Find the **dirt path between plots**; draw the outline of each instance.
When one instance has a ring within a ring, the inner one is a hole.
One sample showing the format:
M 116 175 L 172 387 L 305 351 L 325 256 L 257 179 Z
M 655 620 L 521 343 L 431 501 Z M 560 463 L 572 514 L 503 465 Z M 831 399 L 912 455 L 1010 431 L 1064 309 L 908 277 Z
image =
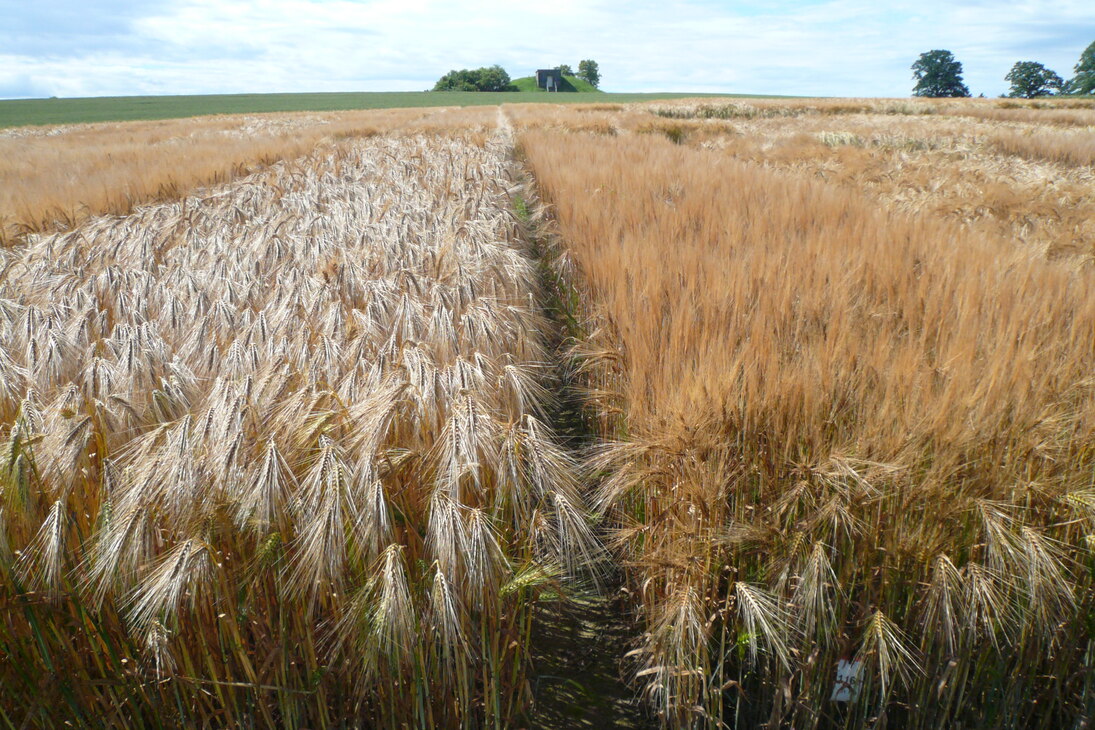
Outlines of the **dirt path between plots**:
M 626 677 L 623 659 L 638 633 L 632 610 L 618 591 L 620 580 L 614 575 L 606 578 L 599 591 L 570 596 L 571 600 L 540 611 L 533 629 L 533 672 L 530 678 L 535 701 L 529 719 L 533 728 L 658 728 Z M 549 422 L 561 443 L 578 459 L 594 438 L 584 415 L 585 404 L 568 361 L 568 350 L 582 333 L 574 330 L 580 313 L 570 310 L 575 299 L 567 290 L 573 286 L 557 261 L 564 243 L 544 228 L 541 217 L 529 214 L 539 206 L 531 173 L 524 167 L 524 185 L 514 200 L 516 211 L 526 225 L 532 256 L 541 268 L 541 291 L 543 311 L 553 328 L 547 338 L 553 357 L 554 379 L 558 384 Z M 504 111 L 499 107 L 498 124 L 501 136 L 514 148 L 513 128 Z

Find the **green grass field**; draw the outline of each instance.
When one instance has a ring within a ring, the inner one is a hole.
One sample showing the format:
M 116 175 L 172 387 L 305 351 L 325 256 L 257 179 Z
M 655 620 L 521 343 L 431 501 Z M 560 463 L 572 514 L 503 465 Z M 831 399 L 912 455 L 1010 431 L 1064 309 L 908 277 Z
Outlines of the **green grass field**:
M 377 92 L 266 94 L 110 97 L 59 99 L 0 100 L 0 128 L 30 125 L 62 124 L 161 119 L 220 114 L 315 111 L 332 111 L 391 108 L 489 105 L 504 103 L 620 103 L 713 95 L 680 93 L 626 93 L 582 92 L 550 94 L 541 91 L 492 93 L 474 92 Z

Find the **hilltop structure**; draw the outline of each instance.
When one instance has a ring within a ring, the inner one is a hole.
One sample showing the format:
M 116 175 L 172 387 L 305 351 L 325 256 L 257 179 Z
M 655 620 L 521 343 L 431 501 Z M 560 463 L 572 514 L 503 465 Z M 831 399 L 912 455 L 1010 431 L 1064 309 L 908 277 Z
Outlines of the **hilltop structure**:
M 557 68 L 555 69 L 541 69 L 536 71 L 536 77 L 537 87 L 549 91 L 559 91 L 563 80 L 563 75 L 561 70 Z

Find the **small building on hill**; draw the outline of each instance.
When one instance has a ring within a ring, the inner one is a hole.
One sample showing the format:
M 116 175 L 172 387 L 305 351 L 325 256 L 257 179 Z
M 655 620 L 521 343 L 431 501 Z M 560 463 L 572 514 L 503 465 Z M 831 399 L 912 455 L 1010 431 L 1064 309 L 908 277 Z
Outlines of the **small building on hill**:
M 536 79 L 538 88 L 544 89 L 548 91 L 559 91 L 562 81 L 562 72 L 558 69 L 542 69 L 536 71 Z

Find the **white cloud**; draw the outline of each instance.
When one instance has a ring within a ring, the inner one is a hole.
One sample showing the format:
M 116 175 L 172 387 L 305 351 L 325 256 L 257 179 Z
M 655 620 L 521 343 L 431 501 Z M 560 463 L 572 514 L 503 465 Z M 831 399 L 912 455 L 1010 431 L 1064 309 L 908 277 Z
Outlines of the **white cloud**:
M 970 89 L 993 95 L 1005 90 L 1003 76 L 1016 60 L 1038 60 L 1067 77 L 1081 50 L 1095 38 L 1095 5 L 1067 0 L 1005 2 L 972 0 L 876 3 L 869 0 L 800 0 L 782 3 L 716 2 L 711 0 L 506 2 L 440 2 L 436 0 L 174 0 L 149 8 L 131 0 L 95 0 L 110 7 L 112 23 L 80 42 L 80 0 L 54 0 L 49 18 L 15 0 L 0 0 L 0 15 L 15 17 L 19 36 L 8 44 L 0 29 L 0 48 L 14 49 L 1 58 L 0 96 L 35 94 L 77 95 L 424 89 L 448 69 L 500 63 L 516 77 L 539 67 L 594 57 L 600 64 L 605 89 L 619 91 L 712 91 L 855 96 L 907 96 L 912 86 L 909 67 L 921 51 L 948 47 L 964 65 Z

